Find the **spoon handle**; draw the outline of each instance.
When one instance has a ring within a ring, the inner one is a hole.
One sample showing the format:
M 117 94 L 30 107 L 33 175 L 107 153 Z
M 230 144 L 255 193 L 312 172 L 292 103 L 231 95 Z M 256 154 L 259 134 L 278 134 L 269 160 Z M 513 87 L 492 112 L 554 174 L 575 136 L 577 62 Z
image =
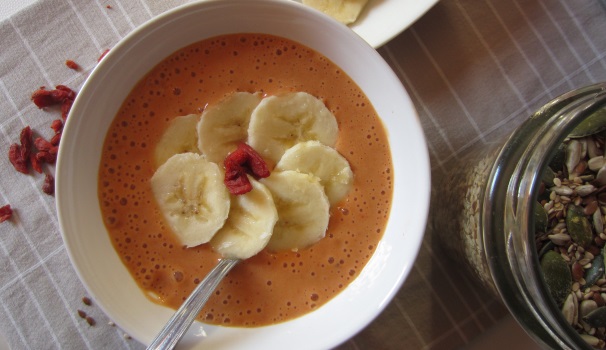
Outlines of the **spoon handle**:
M 153 341 L 147 348 L 147 350 L 164 350 L 173 349 L 191 325 L 209 298 L 220 282 L 225 276 L 240 260 L 235 259 L 221 259 L 218 263 L 202 281 L 197 286 L 187 299 L 170 319 Z

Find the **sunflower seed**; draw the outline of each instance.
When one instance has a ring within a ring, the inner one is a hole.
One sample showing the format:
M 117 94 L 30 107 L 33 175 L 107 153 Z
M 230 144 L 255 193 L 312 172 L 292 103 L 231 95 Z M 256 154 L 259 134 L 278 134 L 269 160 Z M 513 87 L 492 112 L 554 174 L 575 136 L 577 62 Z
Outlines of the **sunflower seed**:
M 585 334 L 580 334 L 581 338 L 589 345 L 592 346 L 596 346 L 599 344 L 600 340 L 596 337 L 591 335 Z
M 606 165 L 604 165 L 598 172 L 595 179 L 596 183 L 600 186 L 602 186 L 606 185 Z
M 577 140 L 571 140 L 568 144 L 566 148 L 566 167 L 569 174 L 573 174 L 575 168 L 580 161 L 581 157 L 582 147 L 581 143 Z
M 539 202 L 535 202 L 535 204 L 533 207 L 534 211 L 533 213 L 535 225 L 535 229 L 545 231 L 547 226 L 548 220 L 547 212 L 545 210 L 540 204 Z
M 582 197 L 584 197 L 596 191 L 596 187 L 590 184 L 585 184 L 587 185 L 581 185 L 576 187 L 575 190 L 578 195 Z
M 566 186 L 561 186 L 559 187 L 555 186 L 557 187 L 553 187 L 550 189 L 558 195 L 563 196 L 568 196 L 573 194 L 574 193 L 572 189 L 570 187 Z
M 593 171 L 597 171 L 601 168 L 606 164 L 606 161 L 602 155 L 599 155 L 589 159 L 588 163 L 589 169 Z
M 562 313 L 569 324 L 573 326 L 577 324 L 578 320 L 578 302 L 575 293 L 570 293 L 566 299 L 562 307 Z
M 548 235 L 548 238 L 555 244 L 559 246 L 563 246 L 571 240 L 571 237 L 567 234 L 561 233 L 556 234 Z

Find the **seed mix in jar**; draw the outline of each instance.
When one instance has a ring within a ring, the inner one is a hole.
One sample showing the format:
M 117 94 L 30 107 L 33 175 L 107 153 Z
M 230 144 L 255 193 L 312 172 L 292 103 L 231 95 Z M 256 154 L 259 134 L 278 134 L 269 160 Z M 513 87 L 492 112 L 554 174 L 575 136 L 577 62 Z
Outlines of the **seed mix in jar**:
M 536 205 L 534 209 L 535 234 L 536 244 L 544 280 L 554 300 L 562 310 L 563 316 L 588 344 L 596 348 L 606 348 L 606 298 L 605 251 L 606 233 L 604 229 L 606 210 L 606 151 L 605 147 L 606 131 L 606 110 L 601 109 L 582 122 L 558 148 L 557 153 L 543 171 Z

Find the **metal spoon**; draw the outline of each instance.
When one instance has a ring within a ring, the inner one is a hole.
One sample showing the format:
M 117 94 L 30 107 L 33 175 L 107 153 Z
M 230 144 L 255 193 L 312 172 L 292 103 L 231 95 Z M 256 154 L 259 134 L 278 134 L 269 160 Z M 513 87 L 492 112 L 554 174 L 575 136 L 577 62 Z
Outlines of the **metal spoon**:
M 166 350 L 173 349 L 191 325 L 209 298 L 220 282 L 225 276 L 240 260 L 236 259 L 221 259 L 218 263 L 202 281 L 197 286 L 187 299 L 170 319 L 153 341 L 147 348 L 147 350 Z

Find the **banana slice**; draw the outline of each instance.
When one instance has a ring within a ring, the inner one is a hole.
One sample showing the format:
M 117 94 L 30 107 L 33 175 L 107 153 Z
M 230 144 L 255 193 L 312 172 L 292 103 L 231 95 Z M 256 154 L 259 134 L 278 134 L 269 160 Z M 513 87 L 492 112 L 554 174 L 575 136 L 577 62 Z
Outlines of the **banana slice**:
M 249 176 L 249 180 L 253 187 L 252 191 L 245 194 L 231 197 L 231 207 L 228 218 L 224 225 L 215 235 L 210 242 L 212 248 L 224 257 L 229 258 L 246 259 L 255 255 L 264 249 L 271 237 L 274 226 L 278 219 L 278 215 L 271 192 L 263 185 Z
M 340 22 L 346 24 L 354 23 L 369 0 L 302 0 L 302 3 L 321 11 L 334 18 Z
M 325 236 L 329 220 L 329 203 L 323 188 L 318 179 L 312 175 L 300 173 L 291 170 L 280 172 L 274 172 L 267 178 L 260 180 L 271 192 L 278 212 L 278 219 L 267 247 L 272 251 L 287 250 L 298 250 L 310 246 Z
M 175 154 L 190 152 L 199 153 L 197 145 L 198 141 L 197 134 L 195 129 L 199 119 L 200 115 L 196 114 L 189 114 L 191 115 L 180 116 L 175 118 L 170 122 L 168 127 L 163 134 L 155 149 L 154 160 L 155 160 L 156 168 L 163 164 L 167 160 Z
M 319 178 L 321 183 L 324 187 L 327 196 L 331 206 L 342 200 L 347 194 L 353 186 L 353 173 L 347 160 L 333 148 L 324 145 L 317 141 L 306 141 L 296 145 L 286 151 L 276 166 L 274 171 L 294 170 L 313 175 Z
M 220 164 L 228 154 L 237 148 L 237 144 L 246 140 L 250 118 L 252 111 L 260 102 L 262 97 L 260 93 L 236 92 L 216 104 L 205 109 L 197 125 L 198 145 L 199 150 L 211 161 Z
M 305 92 L 298 92 L 283 95 L 266 97 L 262 100 L 252 113 L 248 131 L 248 144 L 263 156 L 266 161 L 268 160 L 276 164 L 287 149 L 302 141 L 315 140 L 332 147 L 336 144 L 338 133 L 338 125 L 335 117 L 326 107 L 322 101 Z
M 208 242 L 224 224 L 229 212 L 230 204 L 230 196 L 223 182 L 223 174 L 218 165 L 207 160 L 201 155 L 193 153 L 181 153 L 173 156 L 157 169 L 151 179 L 151 187 L 159 207 L 168 224 L 179 239 L 185 246 L 190 247 Z

